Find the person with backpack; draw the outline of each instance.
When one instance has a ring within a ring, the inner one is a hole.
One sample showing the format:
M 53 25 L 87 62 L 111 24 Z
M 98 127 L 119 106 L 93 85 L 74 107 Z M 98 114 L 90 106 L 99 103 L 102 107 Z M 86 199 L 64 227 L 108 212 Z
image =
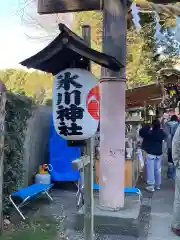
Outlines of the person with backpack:
M 171 116 L 171 117 L 170 121 L 167 122 L 164 127 L 164 130 L 166 134 L 167 138 L 166 137 L 167 146 L 168 150 L 167 148 L 168 164 L 168 170 L 167 175 L 168 179 L 173 179 L 174 177 L 174 165 L 172 157 L 172 142 L 173 138 L 178 126 L 179 126 L 179 121 L 177 116 L 175 115 Z
M 157 119 L 152 122 L 152 125 L 145 125 L 140 129 L 139 134 L 142 138 L 143 140 L 142 144 L 142 148 L 146 153 L 146 177 L 147 183 L 146 190 L 149 191 L 153 192 L 156 190 L 154 189 L 160 190 L 161 180 L 161 170 L 162 150 L 162 144 L 166 137 L 166 135 L 162 129 L 161 128 L 160 121 Z

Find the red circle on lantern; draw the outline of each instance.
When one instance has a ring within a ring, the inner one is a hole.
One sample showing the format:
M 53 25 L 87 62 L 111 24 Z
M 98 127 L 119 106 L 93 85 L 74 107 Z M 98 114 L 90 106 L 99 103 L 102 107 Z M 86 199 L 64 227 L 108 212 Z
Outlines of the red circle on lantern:
M 86 101 L 86 106 L 89 113 L 95 120 L 99 120 L 100 118 L 99 110 L 100 112 L 99 105 L 100 99 L 99 88 L 100 87 L 96 86 L 90 90 L 87 96 Z

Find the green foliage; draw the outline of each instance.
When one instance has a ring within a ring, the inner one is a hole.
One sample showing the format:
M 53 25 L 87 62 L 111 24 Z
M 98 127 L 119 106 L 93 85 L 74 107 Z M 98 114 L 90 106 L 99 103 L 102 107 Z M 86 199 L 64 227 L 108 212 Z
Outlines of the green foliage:
M 75 21 L 73 25 L 73 31 L 79 35 L 82 35 L 81 31 L 82 33 L 81 27 L 84 25 L 90 25 L 91 27 L 91 38 L 92 36 L 91 47 L 94 48 L 96 50 L 101 51 L 102 43 L 102 23 L 103 17 L 101 12 L 93 11 L 89 11 L 91 12 L 84 12 L 74 13 L 74 17 Z
M 141 21 L 142 29 L 140 33 L 137 33 L 132 23 L 128 30 L 127 35 L 127 67 L 126 65 L 127 73 L 127 87 L 136 87 L 140 85 L 152 83 L 156 78 L 156 74 L 158 70 L 164 66 L 171 66 L 175 63 L 172 60 L 172 55 L 170 50 L 165 62 L 164 59 L 154 57 L 155 44 L 154 35 L 155 19 L 152 13 L 148 14 L 141 14 Z M 90 24 L 92 30 L 91 41 L 92 48 L 93 48 L 101 52 L 102 48 L 102 22 L 103 18 L 102 13 L 93 11 L 95 12 L 87 12 L 75 13 L 74 16 L 73 31 L 74 31 L 81 36 L 81 29 L 82 25 Z M 161 24 L 164 29 L 174 26 L 175 22 L 175 18 L 167 18 L 163 14 L 161 17 Z M 100 75 L 100 67 L 93 64 L 92 71 L 99 79 Z
M 9 205 L 8 194 L 14 191 L 23 184 L 23 175 L 24 171 L 23 167 L 24 155 L 24 144 L 26 124 L 27 119 L 30 117 L 33 104 L 52 104 L 51 100 L 52 84 L 53 79 L 51 75 L 36 71 L 27 71 L 20 69 L 7 69 L 0 72 L 0 78 L 5 84 L 8 90 L 12 91 L 8 93 L 6 107 L 6 127 L 5 144 L 4 167 L 4 211 L 7 212 Z
M 11 91 L 7 93 L 6 114 L 6 127 L 5 144 L 4 167 L 4 212 L 8 211 L 9 204 L 8 195 L 19 187 L 23 185 L 23 177 L 24 171 L 23 167 L 24 159 L 24 144 L 26 124 L 27 119 L 30 117 L 33 104 L 51 104 L 51 100 L 52 84 L 53 79 L 52 76 L 41 72 L 35 71 L 30 72 L 19 69 L 7 69 L 0 72 L 0 78 L 6 85 L 7 89 Z
M 127 50 L 127 83 L 128 87 L 133 88 L 131 87 L 136 87 L 143 84 L 148 84 L 152 82 L 153 75 L 149 74 L 151 70 L 152 64 L 151 65 L 152 59 L 152 51 L 145 50 L 146 46 L 147 48 L 146 42 L 142 34 L 138 34 L 134 29 L 129 29 L 128 33 L 127 34 L 127 43 L 128 41 Z
M 103 17 L 101 12 L 93 11 L 89 11 L 91 12 L 84 12 L 74 13 L 74 22 L 72 28 L 73 31 L 77 34 L 81 36 L 82 36 L 82 32 L 81 27 L 84 25 L 90 25 L 91 27 L 91 47 L 96 50 L 99 51 L 103 50 L 102 49 L 102 23 Z M 92 64 L 92 71 L 96 76 L 98 79 L 100 76 L 100 66 L 96 64 Z
M 20 69 L 6 69 L 2 71 L 0 71 L 0 78 L 5 84 L 9 91 L 10 90 L 16 93 L 20 93 L 24 94 L 29 97 L 32 97 L 37 104 L 44 104 L 44 103 L 47 99 L 51 98 L 52 87 L 53 81 L 53 77 L 49 74 L 44 73 L 39 71 L 27 71 Z
M 146 84 L 152 82 L 152 77 L 149 73 L 149 69 L 151 65 L 152 51 L 145 51 L 146 44 L 145 37 L 141 34 L 136 33 L 136 29 L 132 28 L 128 30 L 127 37 L 127 69 L 128 87 L 132 87 L 136 85 Z M 82 25 L 90 25 L 92 30 L 91 37 L 91 45 L 95 50 L 102 51 L 102 22 L 103 18 L 102 13 L 94 11 L 92 12 L 85 12 L 75 13 L 74 16 L 75 21 L 73 25 L 73 29 L 78 35 L 82 35 L 81 30 Z M 93 64 L 92 69 L 93 72 L 99 79 L 100 75 L 100 66 Z
M 43 216 L 43 217 L 33 215 L 28 218 L 25 223 L 23 222 L 16 225 L 11 226 L 11 229 L 8 229 L 4 231 L 1 237 L 1 240 L 24 240 L 22 239 L 31 240 L 53 240 L 57 239 L 60 234 L 59 229 L 63 224 L 57 220 L 52 217 L 53 216 L 47 217 Z
M 132 25 L 128 30 L 127 37 L 127 71 L 128 87 L 136 87 L 143 84 L 147 84 L 151 83 L 157 79 L 158 75 L 158 71 L 163 68 L 172 68 L 176 62 L 177 58 L 176 57 L 176 50 L 174 46 L 173 38 L 170 37 L 169 28 L 174 26 L 174 18 L 168 19 L 164 17 L 166 16 L 161 16 L 161 20 L 160 22 L 162 29 L 162 33 L 166 32 L 164 41 L 158 41 L 154 39 L 155 31 L 156 18 L 151 14 L 144 13 L 146 14 L 141 13 L 141 24 L 142 28 L 139 34 L 135 30 Z M 158 47 L 162 47 L 162 45 L 165 49 L 162 54 L 157 54 Z
M 6 111 L 6 115 L 5 119 L 6 123 L 5 128 L 5 139 L 4 162 L 4 184 L 3 188 L 4 194 L 4 202 L 3 200 L 4 208 L 5 213 L 8 209 L 9 204 L 8 195 L 14 191 L 23 184 L 23 176 L 24 170 L 23 166 L 24 158 L 24 145 L 26 125 L 27 119 L 31 116 L 32 104 L 32 99 L 28 98 L 21 95 L 16 95 L 10 92 L 7 93 Z

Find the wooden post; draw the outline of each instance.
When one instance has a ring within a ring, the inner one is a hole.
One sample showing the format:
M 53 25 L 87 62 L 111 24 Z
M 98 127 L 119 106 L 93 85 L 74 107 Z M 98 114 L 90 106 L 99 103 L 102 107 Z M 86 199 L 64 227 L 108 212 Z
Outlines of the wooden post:
M 94 218 L 93 214 L 94 206 L 93 201 L 94 203 L 93 194 L 93 164 L 94 166 L 93 159 L 93 138 L 87 140 L 86 151 L 87 156 L 90 156 L 90 163 L 85 166 L 84 167 L 84 239 L 89 240 L 93 240 L 94 238 Z M 91 46 L 91 29 L 89 25 L 83 25 L 82 28 L 82 35 L 85 41 L 88 43 L 89 47 Z M 88 70 L 91 71 L 91 64 L 89 60 L 89 63 Z
M 125 83 L 126 77 L 125 68 L 122 68 L 120 72 L 114 72 L 103 68 L 102 71 L 102 76 L 100 86 L 100 119 L 101 117 L 100 124 L 100 205 L 106 208 L 116 210 L 124 206 L 124 182 L 125 160 Z M 127 0 L 104 0 L 104 11 L 103 34 L 103 52 L 112 56 L 119 60 L 125 67 L 126 61 L 126 37 L 127 25 L 126 21 L 127 5 Z
M 82 35 L 83 39 L 87 42 L 88 46 L 91 47 L 91 27 L 88 25 L 83 25 L 82 28 Z M 89 65 L 87 70 L 90 71 L 91 71 L 91 63 L 89 60 Z
M 5 123 L 5 119 L 6 111 L 5 113 L 6 99 L 6 89 L 5 85 L 1 82 L 0 83 L 0 233 L 4 232 L 3 231 L 3 224 L 4 226 L 3 219 L 3 186 L 4 164 L 4 147 Z
M 87 152 L 86 150 L 87 156 L 90 156 L 90 163 L 85 166 L 84 167 L 84 239 L 89 240 L 94 240 L 94 208 L 93 189 L 93 149 L 92 151 L 93 145 L 93 138 L 87 140 Z

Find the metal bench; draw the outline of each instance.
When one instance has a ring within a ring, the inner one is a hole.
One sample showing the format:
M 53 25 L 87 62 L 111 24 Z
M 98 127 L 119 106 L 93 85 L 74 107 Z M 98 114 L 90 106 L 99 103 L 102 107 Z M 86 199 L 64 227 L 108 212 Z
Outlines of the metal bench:
M 91 160 L 86 157 L 85 156 L 80 159 L 77 159 L 72 162 L 73 166 L 73 169 L 78 170 L 79 170 L 81 174 L 80 174 L 81 176 L 77 184 L 76 183 L 77 189 L 76 198 L 77 204 L 77 208 L 81 207 L 80 206 L 80 204 L 84 205 L 84 168 L 90 161 Z M 142 194 L 140 190 L 140 189 L 133 187 L 125 187 L 124 189 L 124 193 L 127 194 L 136 194 L 138 197 L 139 201 L 141 201 Z M 99 184 L 93 184 L 93 190 L 95 191 L 99 191 Z
M 82 203 L 83 206 L 84 202 L 84 195 L 83 191 L 84 187 L 83 184 L 81 184 L 80 180 L 79 183 L 77 185 L 78 190 L 76 195 L 77 199 L 77 205 L 78 209 L 80 207 L 80 203 Z M 141 201 L 142 194 L 140 189 L 134 187 L 130 188 L 132 187 L 125 187 L 124 189 L 124 193 L 127 194 L 136 194 L 138 196 L 138 200 Z M 99 191 L 99 184 L 93 184 L 93 190 L 95 191 Z
M 130 188 L 132 187 L 124 187 L 124 193 L 127 194 L 137 194 L 139 199 L 140 200 L 141 200 L 142 194 L 140 189 L 134 187 Z M 94 184 L 93 187 L 94 190 L 98 191 L 99 189 L 99 184 Z
M 18 191 L 11 194 L 10 195 L 9 197 L 10 201 L 20 215 L 23 219 L 24 220 L 26 219 L 20 210 L 21 206 L 22 207 L 34 199 L 41 194 L 46 194 L 48 198 L 52 201 L 54 201 L 48 192 L 51 188 L 52 188 L 53 184 L 34 184 L 26 188 L 22 188 Z M 17 203 L 18 202 L 20 203 Z

